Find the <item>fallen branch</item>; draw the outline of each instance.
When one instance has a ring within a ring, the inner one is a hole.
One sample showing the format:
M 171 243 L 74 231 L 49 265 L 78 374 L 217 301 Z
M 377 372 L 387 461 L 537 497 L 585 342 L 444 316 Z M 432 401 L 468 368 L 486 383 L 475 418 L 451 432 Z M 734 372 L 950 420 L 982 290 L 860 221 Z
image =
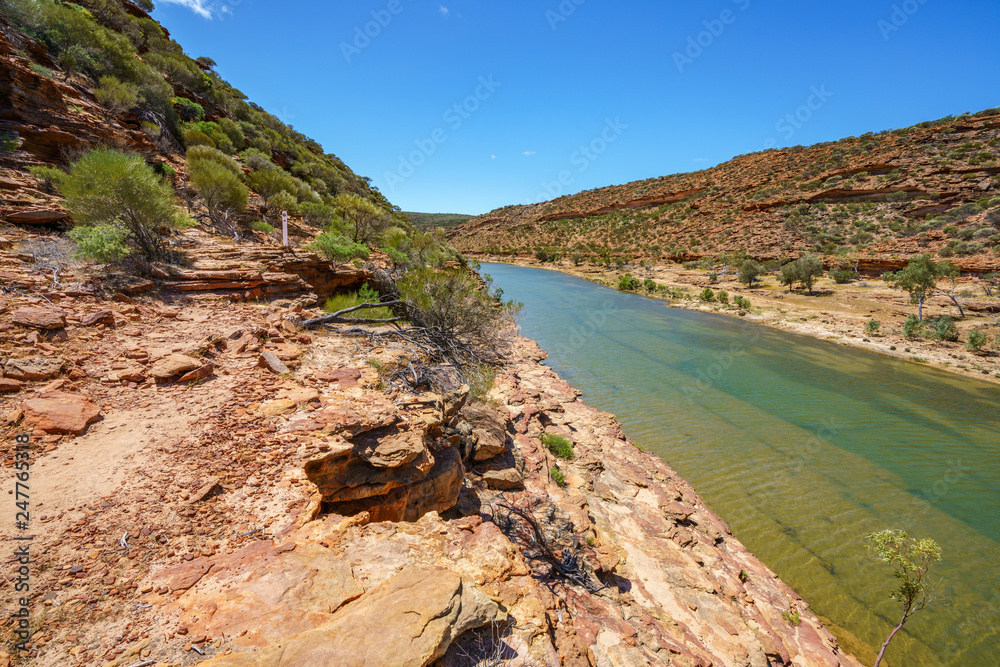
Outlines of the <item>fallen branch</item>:
M 389 319 L 379 319 L 375 320 L 359 318 L 344 318 L 343 315 L 363 309 L 371 309 L 389 307 L 402 304 L 401 301 L 396 300 L 385 302 L 368 302 L 344 309 L 328 315 L 303 321 L 299 326 L 306 327 L 322 325 L 331 323 L 352 324 L 375 323 L 389 323 L 401 321 L 402 318 L 397 317 Z

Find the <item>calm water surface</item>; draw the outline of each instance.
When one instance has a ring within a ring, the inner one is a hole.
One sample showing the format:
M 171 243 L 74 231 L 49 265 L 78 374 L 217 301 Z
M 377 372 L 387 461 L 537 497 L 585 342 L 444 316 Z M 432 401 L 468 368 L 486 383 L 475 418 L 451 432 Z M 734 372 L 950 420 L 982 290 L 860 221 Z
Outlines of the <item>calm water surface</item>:
M 933 605 L 915 615 L 891 644 L 886 660 L 892 665 L 1000 666 L 1000 387 L 827 342 L 756 326 L 735 318 L 670 308 L 662 301 L 621 293 L 552 271 L 485 263 L 482 268 L 509 297 L 524 303 L 521 330 L 550 354 L 546 362 L 582 392 L 586 403 L 615 414 L 636 442 L 658 454 L 688 480 L 745 544 L 810 603 L 813 609 L 876 648 L 898 620 L 898 603 L 887 599 L 894 582 L 885 566 L 870 561 L 864 549 L 863 535 L 887 527 L 904 528 L 914 535 L 932 537 L 944 548 L 944 560 L 933 572 L 939 580 Z

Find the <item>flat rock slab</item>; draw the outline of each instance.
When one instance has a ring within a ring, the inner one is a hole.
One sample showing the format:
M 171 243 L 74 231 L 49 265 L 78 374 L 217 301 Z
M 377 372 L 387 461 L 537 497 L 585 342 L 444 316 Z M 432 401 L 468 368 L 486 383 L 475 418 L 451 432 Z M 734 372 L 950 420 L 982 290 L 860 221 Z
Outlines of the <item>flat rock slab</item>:
M 283 375 L 289 373 L 290 369 L 273 353 L 269 351 L 265 351 L 259 356 L 258 365 L 278 375 Z
M 25 400 L 22 404 L 24 423 L 46 433 L 55 434 L 80 434 L 86 429 L 87 425 L 97 419 L 101 413 L 100 408 L 87 397 L 82 395 L 55 391 L 42 394 L 36 398 Z
M 288 637 L 273 643 L 256 652 L 223 656 L 201 663 L 203 667 L 300 667 L 306 665 L 335 665 L 346 667 L 385 665 L 422 667 L 443 656 L 452 641 L 467 630 L 485 625 L 495 620 L 499 612 L 498 605 L 453 571 L 442 567 L 409 567 L 358 600 L 345 606 L 332 620 L 312 630 Z
M 166 379 L 192 371 L 201 367 L 205 364 L 200 360 L 183 354 L 170 354 L 156 362 L 148 372 L 149 376 L 160 379 Z
M 115 322 L 114 312 L 106 309 L 91 312 L 84 316 L 81 322 L 81 326 L 94 326 L 98 324 L 101 324 L 113 326 Z
M 26 211 L 8 214 L 6 217 L 7 221 L 14 223 L 29 224 L 46 224 L 62 220 L 68 217 L 66 213 L 57 211 L 41 210 L 35 211 Z
M 63 365 L 62 361 L 58 359 L 38 358 L 27 358 L 23 359 L 9 359 L 3 367 L 3 373 L 4 377 L 23 381 L 44 380 L 58 375 Z
M 23 383 L 21 381 L 9 378 L 0 378 L 0 393 L 11 393 L 19 391 L 23 387 Z
M 36 307 L 27 307 L 16 310 L 12 316 L 12 323 L 43 330 L 50 330 L 62 328 L 66 326 L 66 313 L 59 309 Z

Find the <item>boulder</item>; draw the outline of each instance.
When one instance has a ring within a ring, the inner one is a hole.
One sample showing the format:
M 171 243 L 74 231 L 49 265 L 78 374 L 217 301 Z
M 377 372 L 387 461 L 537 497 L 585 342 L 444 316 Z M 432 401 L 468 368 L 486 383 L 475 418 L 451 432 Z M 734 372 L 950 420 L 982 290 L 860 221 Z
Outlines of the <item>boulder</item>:
M 352 441 L 354 445 L 353 453 L 376 468 L 398 468 L 414 461 L 425 451 L 424 437 L 420 432 L 411 430 L 405 431 L 395 431 L 385 434 L 385 429 L 381 429 L 354 437 Z
M 180 375 L 199 368 L 203 366 L 203 361 L 183 354 L 170 354 L 157 361 L 148 371 L 148 376 L 160 379 L 165 379 Z
M 37 307 L 27 307 L 16 310 L 12 316 L 12 323 L 24 326 L 44 330 L 50 330 L 62 328 L 66 326 L 66 313 L 60 309 Z
M 483 476 L 484 482 L 491 488 L 498 490 L 512 490 L 524 488 L 524 481 L 522 475 L 513 468 L 507 468 L 505 469 L 487 471 Z
M 366 595 L 342 608 L 330 621 L 316 628 L 275 642 L 256 652 L 222 656 L 201 663 L 203 667 L 275 667 L 311 665 L 337 665 L 341 667 L 362 667 L 368 665 L 391 665 L 403 667 L 423 667 L 442 657 L 454 639 L 466 631 L 495 621 L 499 614 L 498 605 L 467 580 L 450 570 L 442 567 L 414 567 L 407 568 Z
M 214 375 L 214 366 L 210 363 L 201 366 L 181 376 L 178 380 L 178 382 L 182 383 L 206 379 Z
M 37 357 L 36 358 L 14 359 L 9 359 L 3 367 L 3 375 L 8 378 L 24 381 L 46 380 L 59 374 L 63 365 L 62 360 Z
M 469 406 L 462 412 L 469 425 L 469 429 L 473 443 L 473 460 L 482 461 L 496 457 L 507 451 L 507 416 L 494 409 L 478 406 Z
M 83 395 L 54 391 L 42 394 L 36 398 L 25 400 L 22 404 L 24 423 L 40 431 L 52 434 L 61 434 L 66 433 L 81 434 L 87 426 L 101 415 L 100 408 Z
M 304 467 L 306 475 L 317 487 L 325 502 L 344 502 L 385 495 L 392 490 L 411 485 L 425 478 L 436 462 L 426 447 L 421 447 L 417 455 L 404 464 L 393 467 L 376 467 L 357 453 L 359 446 L 348 443 L 341 443 L 330 451 L 307 462 Z

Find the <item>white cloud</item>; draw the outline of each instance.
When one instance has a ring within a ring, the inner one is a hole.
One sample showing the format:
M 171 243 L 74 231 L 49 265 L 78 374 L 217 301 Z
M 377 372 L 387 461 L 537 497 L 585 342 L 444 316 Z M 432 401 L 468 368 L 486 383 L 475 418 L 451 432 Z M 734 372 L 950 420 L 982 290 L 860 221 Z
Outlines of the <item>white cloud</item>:
M 177 4 L 186 7 L 206 19 L 211 19 L 212 17 L 211 5 L 207 4 L 205 0 L 162 0 L 165 2 L 173 4 Z
M 447 16 L 449 13 L 449 9 L 442 5 L 440 6 L 439 7 L 439 11 L 443 16 Z
M 531 156 L 536 154 L 536 152 L 534 151 L 524 151 L 522 154 L 526 156 Z
M 495 160 L 496 159 L 496 155 L 495 154 L 491 154 L 491 159 Z

